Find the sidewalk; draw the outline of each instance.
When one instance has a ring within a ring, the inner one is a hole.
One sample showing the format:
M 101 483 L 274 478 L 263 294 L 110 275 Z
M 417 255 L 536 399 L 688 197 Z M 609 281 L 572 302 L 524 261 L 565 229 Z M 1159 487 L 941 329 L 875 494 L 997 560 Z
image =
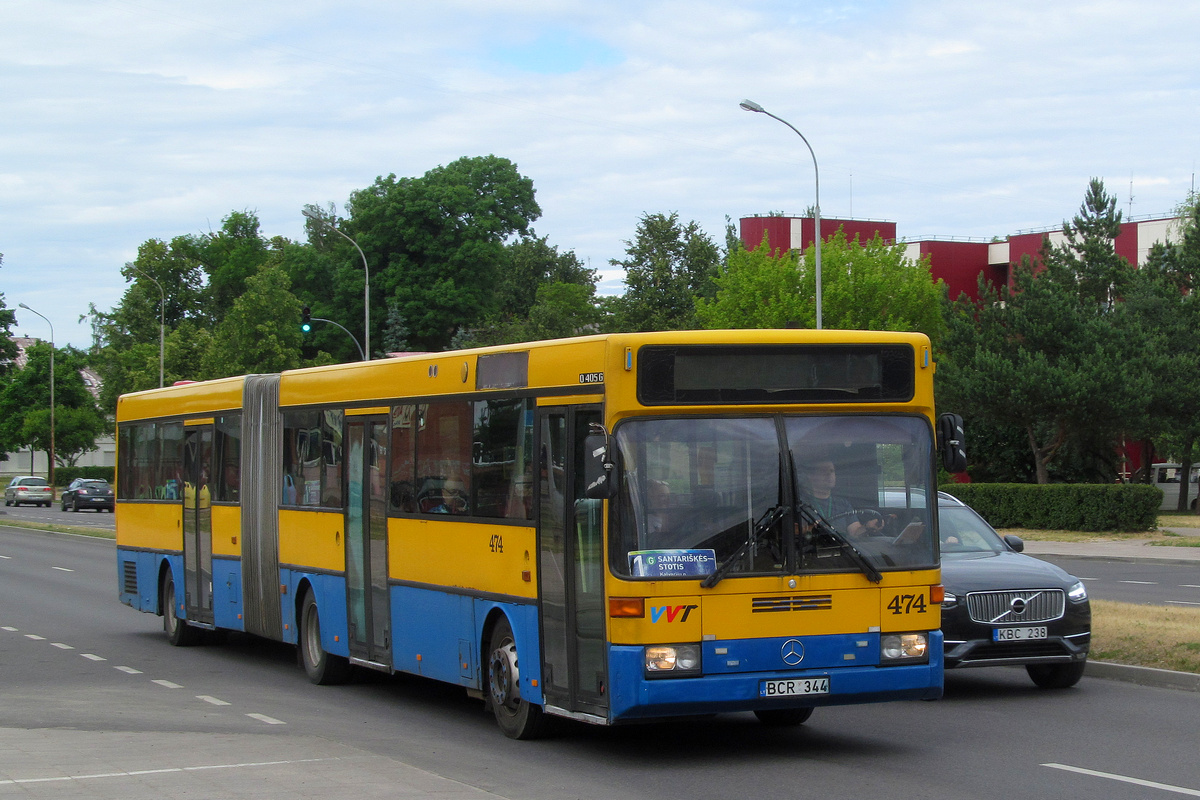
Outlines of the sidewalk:
M 1143 540 L 1136 541 L 1092 542 L 1025 541 L 1025 554 L 1036 556 L 1053 555 L 1078 558 L 1092 558 L 1125 561 L 1147 560 L 1200 565 L 1200 547 L 1159 546 Z M 1179 535 L 1194 536 L 1200 533 L 1197 529 L 1178 529 Z M 1197 531 L 1194 533 L 1185 533 L 1185 531 Z

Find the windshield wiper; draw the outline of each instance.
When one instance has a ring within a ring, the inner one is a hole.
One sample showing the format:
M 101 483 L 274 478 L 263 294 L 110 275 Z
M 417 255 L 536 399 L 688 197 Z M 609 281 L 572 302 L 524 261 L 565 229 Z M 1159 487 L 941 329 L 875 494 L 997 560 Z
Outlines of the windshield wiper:
M 783 517 L 787 510 L 784 505 L 779 505 L 767 510 L 759 521 L 755 523 L 747 539 L 740 545 L 738 549 L 721 563 L 699 584 L 703 588 L 713 588 L 725 575 L 744 555 L 750 546 L 758 543 L 761 536 L 772 528 Z
M 797 500 L 797 507 L 801 517 L 811 521 L 814 534 L 813 543 L 814 549 L 820 546 L 820 538 L 834 540 L 834 547 L 846 555 L 866 576 L 872 583 L 878 583 L 882 581 L 883 575 L 871 560 L 820 514 L 815 507 L 801 500 Z

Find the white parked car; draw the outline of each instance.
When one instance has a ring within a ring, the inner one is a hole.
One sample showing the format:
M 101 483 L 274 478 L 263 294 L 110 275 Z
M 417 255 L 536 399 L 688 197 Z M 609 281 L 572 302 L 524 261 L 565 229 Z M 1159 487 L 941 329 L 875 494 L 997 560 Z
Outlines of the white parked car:
M 54 499 L 54 493 L 53 489 L 44 478 L 33 476 L 17 476 L 12 479 L 5 490 L 5 506 L 19 506 L 23 504 L 31 504 L 50 507 Z

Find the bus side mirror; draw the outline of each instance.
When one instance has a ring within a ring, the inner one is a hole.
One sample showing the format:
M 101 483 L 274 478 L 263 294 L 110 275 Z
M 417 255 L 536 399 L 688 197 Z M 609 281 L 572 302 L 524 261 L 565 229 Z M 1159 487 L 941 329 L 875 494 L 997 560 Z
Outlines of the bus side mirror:
M 960 473 L 967 470 L 967 458 L 965 452 L 963 422 L 961 415 L 946 413 L 940 416 L 938 420 L 938 447 L 945 470 L 950 473 Z
M 584 496 L 591 499 L 612 499 L 617 493 L 616 470 L 609 453 L 610 443 L 607 433 L 600 424 L 591 424 L 589 435 L 585 438 L 584 479 L 585 487 Z

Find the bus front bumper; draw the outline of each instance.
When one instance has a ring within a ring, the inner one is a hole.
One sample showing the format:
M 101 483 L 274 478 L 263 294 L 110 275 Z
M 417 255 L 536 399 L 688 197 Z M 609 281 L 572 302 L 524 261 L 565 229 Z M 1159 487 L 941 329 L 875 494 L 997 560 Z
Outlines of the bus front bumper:
M 632 720 L 717 713 L 866 703 L 900 700 L 933 700 L 941 697 L 943 682 L 942 644 L 940 630 L 931 633 L 928 662 L 885 666 L 869 665 L 772 671 L 730 672 L 675 678 L 645 678 L 643 647 L 613 645 L 610 649 L 610 720 L 614 723 Z M 770 681 L 816 679 L 826 676 L 828 680 L 828 692 L 788 696 L 764 696 L 766 683 Z

